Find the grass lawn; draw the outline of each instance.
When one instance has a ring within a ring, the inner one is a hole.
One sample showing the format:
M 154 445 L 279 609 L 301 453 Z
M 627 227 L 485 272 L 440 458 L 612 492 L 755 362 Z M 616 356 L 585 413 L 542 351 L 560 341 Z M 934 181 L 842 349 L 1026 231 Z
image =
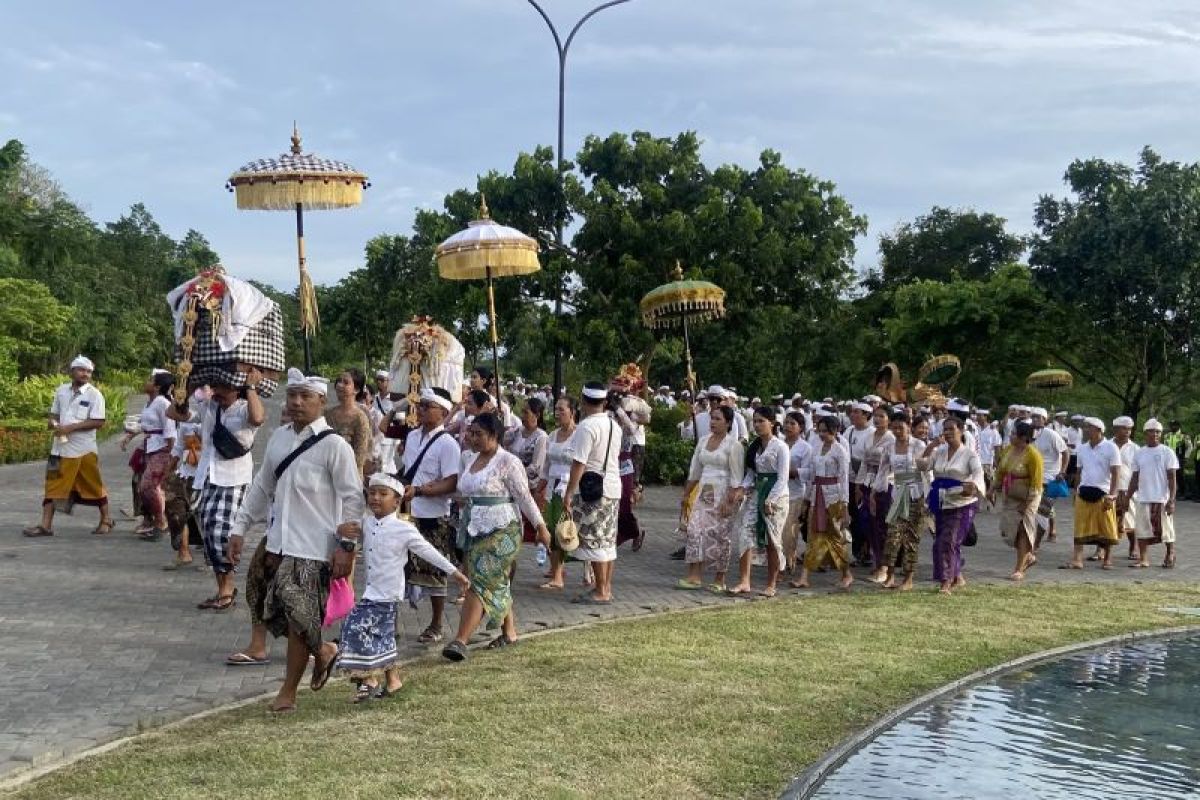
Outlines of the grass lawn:
M 1190 618 L 1158 613 L 1159 606 L 1200 606 L 1200 586 L 1147 584 L 1124 586 L 971 587 L 947 599 L 925 590 L 905 595 L 875 593 L 786 599 L 595 626 L 589 629 L 533 639 L 500 653 L 475 654 L 463 666 L 432 661 L 412 666 L 400 696 L 363 707 L 349 705 L 350 686 L 335 678 L 320 694 L 302 693 L 298 714 L 272 719 L 261 704 L 225 713 L 170 731 L 158 733 L 50 775 L 15 792 L 17 798 L 360 798 L 775 797 L 789 778 L 846 735 L 901 703 L 964 674 L 1031 652 L 1124 632 L 1186 624 Z

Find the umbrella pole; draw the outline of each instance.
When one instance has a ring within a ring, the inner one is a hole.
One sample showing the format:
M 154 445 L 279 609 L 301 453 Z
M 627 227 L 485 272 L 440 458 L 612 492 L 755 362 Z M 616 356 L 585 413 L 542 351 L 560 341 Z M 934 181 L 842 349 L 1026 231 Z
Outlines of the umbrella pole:
M 497 398 L 497 411 L 502 403 L 502 394 L 498 353 L 498 341 L 492 272 L 490 266 L 486 268 L 486 281 L 491 342 L 493 359 L 493 369 Z
M 687 321 L 687 313 L 682 315 L 682 323 L 685 348 L 686 379 L 691 397 L 690 409 L 694 438 L 698 444 L 699 438 L 696 423 L 695 404 L 698 399 L 690 345 L 690 338 Z
M 304 281 L 306 270 L 306 258 L 305 254 L 302 203 L 296 203 L 297 248 L 300 283 L 298 290 L 298 298 L 300 310 L 300 324 L 303 338 L 305 375 L 312 373 L 312 358 L 310 334 L 304 320 L 303 305 L 305 301 L 304 296 Z

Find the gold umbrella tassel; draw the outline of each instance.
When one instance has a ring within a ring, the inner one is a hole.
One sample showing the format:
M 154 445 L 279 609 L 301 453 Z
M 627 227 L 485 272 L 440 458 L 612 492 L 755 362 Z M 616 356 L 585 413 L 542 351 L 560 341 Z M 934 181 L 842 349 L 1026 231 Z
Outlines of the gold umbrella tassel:
M 303 331 L 308 337 L 314 335 L 319 326 L 319 313 L 315 289 L 307 268 L 301 267 L 300 274 L 300 282 L 298 290 L 298 297 L 300 324 Z

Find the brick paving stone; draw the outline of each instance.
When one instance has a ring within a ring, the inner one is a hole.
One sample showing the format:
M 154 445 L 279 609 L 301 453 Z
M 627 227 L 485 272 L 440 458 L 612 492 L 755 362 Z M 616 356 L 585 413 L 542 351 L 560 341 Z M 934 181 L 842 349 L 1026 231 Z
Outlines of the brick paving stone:
M 194 604 L 214 592 L 209 572 L 162 572 L 172 555 L 164 542 L 146 543 L 131 535 L 134 524 L 119 513 L 131 501 L 126 457 L 111 440 L 101 446 L 102 466 L 119 524 L 111 536 L 92 536 L 97 512 L 82 507 L 72 516 L 57 516 L 53 538 L 25 539 L 19 530 L 35 522 L 40 505 L 43 463 L 0 466 L 0 625 L 0 655 L 0 778 L 188 714 L 277 690 L 283 672 L 284 642 L 271 642 L 272 665 L 264 667 L 226 667 L 222 658 L 246 644 L 249 617 L 241 597 L 234 613 L 216 614 L 197 611 Z M 615 603 L 607 608 L 572 605 L 570 598 L 584 591 L 580 564 L 569 564 L 564 592 L 538 591 L 542 578 L 531 545 L 521 555 L 514 588 L 518 626 L 522 632 L 553 630 L 586 622 L 706 606 L 725 606 L 754 601 L 672 589 L 684 566 L 667 556 L 675 547 L 679 489 L 651 487 L 639 513 L 648 533 L 643 550 L 635 554 L 622 547 L 615 574 Z M 1178 569 L 1130 571 L 1121 556 L 1116 570 L 1061 571 L 1053 568 L 1067 558 L 1070 547 L 1070 514 L 1061 500 L 1059 541 L 1045 546 L 1028 582 L 1117 583 L 1146 580 L 1197 581 L 1200 565 L 1189 563 L 1189 535 L 1200 526 L 1200 504 L 1181 503 L 1177 525 L 1182 547 Z M 979 515 L 980 545 L 967 551 L 966 576 L 973 582 L 1007 583 L 1013 552 L 998 538 L 994 513 Z M 423 647 L 414 641 L 430 615 L 427 605 L 416 611 L 405 607 L 401 614 L 402 654 L 436 659 L 440 647 Z M 782 592 L 794 596 L 820 594 L 833 585 L 833 575 L 817 575 L 813 592 Z M 928 539 L 922 547 L 919 577 L 926 582 L 931 575 Z M 457 628 L 457 608 L 448 607 L 446 632 Z M 498 634 L 491 632 L 475 637 L 482 643 Z M 876 591 L 860 581 L 854 591 Z M 267 437 L 262 435 L 257 448 L 259 455 Z M 258 533 L 246 543 L 252 550 Z

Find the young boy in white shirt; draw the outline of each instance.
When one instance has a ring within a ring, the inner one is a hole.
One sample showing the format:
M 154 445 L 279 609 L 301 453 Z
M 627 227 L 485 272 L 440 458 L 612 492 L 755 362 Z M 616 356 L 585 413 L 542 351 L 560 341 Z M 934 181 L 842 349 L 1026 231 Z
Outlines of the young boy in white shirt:
M 354 703 L 387 697 L 399 691 L 403 684 L 397 662 L 399 658 L 395 637 L 395 623 L 399 605 L 405 594 L 404 568 L 413 553 L 444 572 L 465 591 L 470 585 L 467 578 L 408 522 L 396 516 L 405 488 L 396 478 L 379 472 L 370 478 L 367 499 L 368 512 L 362 518 L 362 557 L 366 564 L 366 588 L 342 626 L 337 668 L 357 684 Z M 380 677 L 386 681 L 380 689 Z

